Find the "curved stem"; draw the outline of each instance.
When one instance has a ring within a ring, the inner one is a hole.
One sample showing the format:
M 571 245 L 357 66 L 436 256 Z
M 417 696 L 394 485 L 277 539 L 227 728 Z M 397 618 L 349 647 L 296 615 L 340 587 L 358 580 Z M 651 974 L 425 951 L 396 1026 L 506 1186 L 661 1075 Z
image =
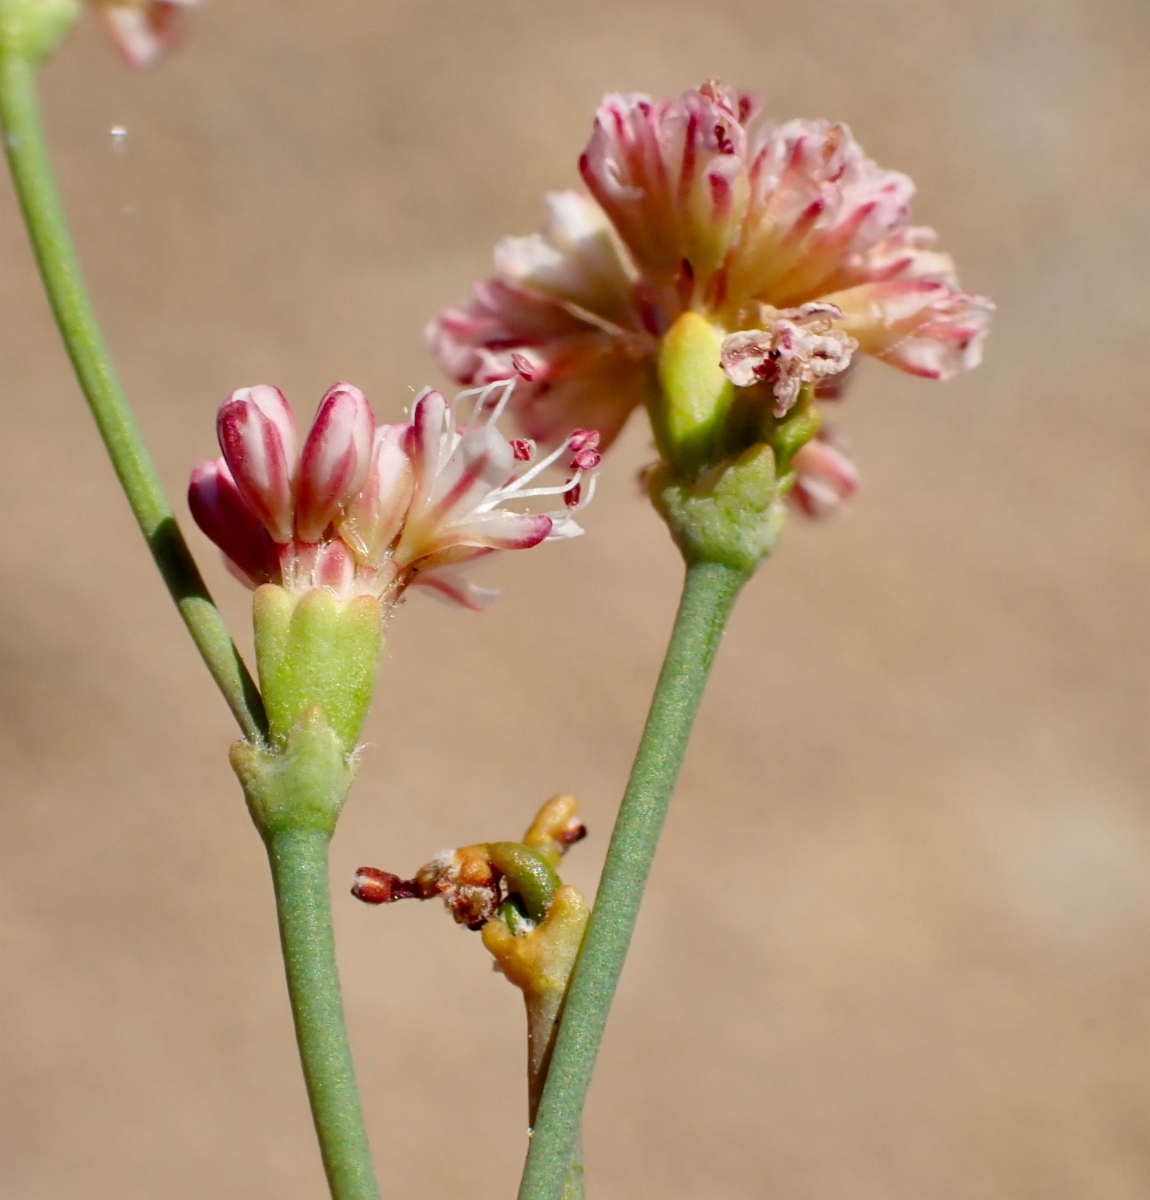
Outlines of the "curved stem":
M 566 997 L 520 1187 L 519 1200 L 560 1200 L 578 1141 L 583 1107 L 617 983 L 621 974 L 659 838 L 704 689 L 727 620 L 747 574 L 722 564 L 699 562 L 688 565 L 682 598 L 639 748 L 617 818 L 592 914 Z
M 346 1029 L 334 947 L 328 868 L 328 833 L 308 828 L 275 832 L 266 841 L 273 876 L 283 955 L 301 1062 L 332 1200 L 378 1200 L 379 1194 L 358 1095 Z
M 88 298 L 46 152 L 37 99 L 34 66 L 10 50 L 0 54 L 0 117 L 9 167 L 46 292 L 70 358 L 118 478 L 155 561 L 200 654 L 246 737 L 254 740 L 266 733 L 266 719 L 259 693 L 210 596 L 178 526 L 156 470 L 117 377 Z

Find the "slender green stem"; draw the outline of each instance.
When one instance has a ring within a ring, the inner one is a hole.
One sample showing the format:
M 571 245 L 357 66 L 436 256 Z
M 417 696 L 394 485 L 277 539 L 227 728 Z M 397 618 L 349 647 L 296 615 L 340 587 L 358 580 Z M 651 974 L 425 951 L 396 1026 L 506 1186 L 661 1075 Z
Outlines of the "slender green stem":
M 47 155 L 39 113 L 34 66 L 12 51 L 0 53 L 0 116 L 9 166 L 41 276 L 70 359 L 124 492 L 159 569 L 198 650 L 247 739 L 260 738 L 266 731 L 266 721 L 259 693 L 210 596 L 178 526 L 153 463 L 120 384 L 88 298 Z
M 582 1111 L 614 993 L 623 968 L 647 880 L 690 734 L 725 624 L 747 574 L 724 564 L 697 562 L 688 566 L 682 598 L 639 748 L 613 832 L 592 915 L 570 983 L 555 1042 L 519 1192 L 519 1200 L 560 1200 L 578 1140 Z
M 332 1200 L 378 1200 L 379 1195 L 350 1054 L 334 948 L 328 868 L 328 833 L 305 828 L 275 832 L 266 841 L 274 882 L 284 962 L 302 1066 Z

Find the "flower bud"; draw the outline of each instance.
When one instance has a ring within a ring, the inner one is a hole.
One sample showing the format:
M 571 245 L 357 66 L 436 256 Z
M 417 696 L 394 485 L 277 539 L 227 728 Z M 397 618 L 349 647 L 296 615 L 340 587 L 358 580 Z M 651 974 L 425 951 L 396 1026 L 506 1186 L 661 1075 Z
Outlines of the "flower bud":
M 819 518 L 841 514 L 858 489 L 860 480 L 857 468 L 847 455 L 828 438 L 824 436 L 806 443 L 795 455 L 792 464 L 797 476 L 788 498 L 805 516 Z
M 277 543 L 284 544 L 291 541 L 292 531 L 293 471 L 295 452 L 294 420 L 286 400 L 278 389 L 266 384 L 235 391 L 220 408 L 217 419 L 217 435 L 225 459 L 240 493 Z
M 274 545 L 262 524 L 242 497 L 225 462 L 221 459 L 201 462 L 192 472 L 188 492 L 189 509 L 198 526 L 222 552 L 229 563 L 254 587 L 273 579 L 276 569 Z
M 96 0 L 96 5 L 104 21 L 110 37 L 123 59 L 131 67 L 142 68 L 154 65 L 179 40 L 183 9 L 197 4 L 200 0 Z
M 297 488 L 295 522 L 297 536 L 304 542 L 318 542 L 329 525 L 341 515 L 364 486 L 370 467 L 375 426 L 372 411 L 363 393 L 350 384 L 337 383 L 325 395 L 302 451 Z
M 658 356 L 659 399 L 653 404 L 652 424 L 662 456 L 687 477 L 693 476 L 713 455 L 719 433 L 734 396 L 734 386 L 719 364 L 723 334 L 700 314 L 689 312 L 679 317 L 663 337 Z

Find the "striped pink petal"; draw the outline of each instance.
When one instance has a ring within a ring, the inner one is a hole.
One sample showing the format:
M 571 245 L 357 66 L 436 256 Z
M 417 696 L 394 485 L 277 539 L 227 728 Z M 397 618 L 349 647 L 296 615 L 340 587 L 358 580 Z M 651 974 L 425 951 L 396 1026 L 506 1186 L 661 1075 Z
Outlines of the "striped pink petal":
M 415 483 L 415 472 L 405 446 L 408 425 L 385 425 L 376 429 L 371 467 L 363 489 L 339 524 L 339 533 L 362 561 L 378 565 L 399 533 L 412 500 Z
M 274 548 L 264 527 L 238 490 L 225 462 L 221 459 L 201 462 L 192 472 L 188 492 L 189 509 L 198 526 L 219 548 L 241 578 L 253 588 L 274 578 L 276 574 L 276 561 Z
M 312 577 L 314 585 L 329 588 L 342 596 L 349 591 L 354 581 L 355 571 L 355 562 L 350 549 L 339 538 L 323 545 L 316 556 Z
M 336 383 L 324 396 L 302 451 L 297 488 L 295 523 L 297 536 L 304 542 L 318 542 L 329 525 L 347 509 L 363 487 L 370 469 L 375 425 L 371 408 L 361 391 L 347 383 Z
M 986 298 L 959 291 L 948 283 L 925 280 L 897 280 L 863 285 L 828 295 L 823 300 L 836 305 L 843 311 L 842 329 L 858 341 L 860 351 L 885 360 L 907 372 L 944 381 L 978 365 L 994 305 Z
M 285 543 L 291 540 L 293 496 L 293 471 L 295 448 L 294 427 L 287 403 L 278 389 L 265 385 L 236 390 L 221 406 L 217 418 L 217 434 L 220 446 L 236 486 L 276 542 Z
M 822 518 L 842 513 L 858 489 L 860 480 L 857 468 L 845 453 L 824 434 L 800 448 L 792 461 L 797 477 L 787 498 L 807 517 Z

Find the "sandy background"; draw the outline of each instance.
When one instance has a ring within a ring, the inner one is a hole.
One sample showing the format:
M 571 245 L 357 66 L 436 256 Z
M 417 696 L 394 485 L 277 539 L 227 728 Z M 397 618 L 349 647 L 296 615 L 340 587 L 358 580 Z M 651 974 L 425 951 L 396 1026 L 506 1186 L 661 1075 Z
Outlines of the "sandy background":
M 939 227 L 968 284 L 1001 305 L 984 369 L 946 387 L 868 367 L 842 415 L 866 481 L 854 515 L 829 527 L 792 526 L 737 612 L 698 728 L 592 1093 L 586 1136 L 596 1200 L 1142 1200 L 1150 1194 L 1150 832 L 1147 683 L 1150 503 L 1145 328 L 1150 309 L 1150 11 L 1143 1 L 680 1 L 209 2 L 184 52 L 155 74 L 129 76 L 87 19 L 43 78 L 55 156 L 86 268 L 127 384 L 173 494 L 212 445 L 214 406 L 236 385 L 275 381 L 307 411 L 334 378 L 357 381 L 390 419 L 435 371 L 419 336 L 424 320 L 486 268 L 496 236 L 533 228 L 545 190 L 567 185 L 604 89 L 678 90 L 713 75 L 765 89 L 774 113 L 845 118 L 874 157 L 919 182 L 918 218 Z M 289 1025 L 265 863 L 224 756 L 234 731 L 144 553 L 62 356 L 5 183 L 0 186 L 0 510 L 6 514 L 0 602 L 0 1195 L 6 1200 L 302 1200 L 324 1194 Z M 570 858 L 570 877 L 592 889 L 675 603 L 678 559 L 632 482 L 649 446 L 637 423 L 611 459 L 583 541 L 493 563 L 502 603 L 480 619 L 417 598 L 395 623 L 360 779 L 334 845 L 336 913 L 355 1050 L 386 1197 L 512 1197 L 524 1141 L 521 1006 L 477 942 L 429 905 L 369 911 L 343 893 L 359 862 L 409 871 L 442 846 L 517 834 L 545 795 L 566 788 L 582 795 L 593 837 Z M 234 629 L 247 633 L 246 602 L 196 532 L 191 536 Z M 112 125 L 128 127 L 127 154 L 112 153 Z

